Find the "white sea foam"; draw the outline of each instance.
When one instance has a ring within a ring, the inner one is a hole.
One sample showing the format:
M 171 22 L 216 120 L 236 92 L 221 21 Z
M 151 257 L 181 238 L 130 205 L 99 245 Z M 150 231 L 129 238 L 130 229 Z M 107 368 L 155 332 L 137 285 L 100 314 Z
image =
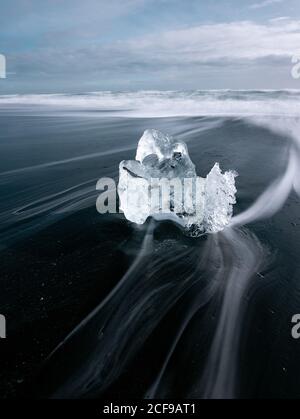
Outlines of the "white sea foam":
M 290 138 L 292 142 L 290 149 L 289 156 L 284 173 L 279 176 L 256 200 L 249 208 L 232 219 L 232 226 L 247 224 L 257 220 L 269 218 L 282 209 L 290 194 L 294 190 L 300 197 L 300 122 L 299 118 L 269 118 L 257 117 L 248 119 L 254 124 L 263 127 L 275 133 Z
M 300 116 L 300 90 L 245 90 L 241 91 L 223 90 L 213 90 L 207 91 L 200 90 L 192 92 L 180 91 L 149 91 L 127 92 L 92 92 L 84 94 L 52 94 L 30 95 L 0 95 L 0 110 L 15 106 L 28 108 L 44 107 L 52 109 L 104 111 L 106 115 L 112 114 L 116 116 L 149 117 L 196 116 L 290 116 Z

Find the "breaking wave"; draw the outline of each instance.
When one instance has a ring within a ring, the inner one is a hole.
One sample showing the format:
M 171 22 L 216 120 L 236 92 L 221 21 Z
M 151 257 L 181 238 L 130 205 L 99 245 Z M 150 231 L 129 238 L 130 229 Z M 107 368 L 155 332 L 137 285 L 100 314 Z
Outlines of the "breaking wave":
M 0 95 L 0 108 L 11 106 L 39 108 L 43 107 L 53 109 L 96 111 L 104 112 L 108 115 L 120 116 L 143 117 L 201 116 L 249 116 L 253 115 L 268 116 L 295 116 L 300 115 L 300 90 L 240 90 L 236 91 L 230 90 L 200 90 L 196 91 L 149 91 L 127 92 L 93 92 L 82 94 L 55 94 L 23 95 Z

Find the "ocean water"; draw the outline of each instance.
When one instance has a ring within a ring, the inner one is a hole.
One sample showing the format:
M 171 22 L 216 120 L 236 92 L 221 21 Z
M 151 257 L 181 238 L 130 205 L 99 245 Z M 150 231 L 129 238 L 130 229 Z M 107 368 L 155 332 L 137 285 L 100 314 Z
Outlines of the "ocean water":
M 2 397 L 57 397 L 92 398 L 96 397 L 179 398 L 300 398 L 300 341 L 292 338 L 292 316 L 300 312 L 300 225 L 299 200 L 300 91 L 228 91 L 165 92 L 95 92 L 78 95 L 28 95 L 0 96 L 0 252 L 1 264 L 0 287 L 0 312 L 7 318 L 7 339 L 1 341 L 0 386 Z M 146 128 L 158 129 L 186 142 L 199 176 L 205 176 L 217 161 L 224 170 L 237 170 L 237 203 L 232 224 L 221 233 L 196 239 L 187 238 L 174 223 L 149 221 L 143 226 L 137 226 L 127 221 L 122 214 L 99 215 L 96 210 L 96 182 L 101 177 L 118 178 L 118 165 L 121 160 L 133 158 L 138 140 Z

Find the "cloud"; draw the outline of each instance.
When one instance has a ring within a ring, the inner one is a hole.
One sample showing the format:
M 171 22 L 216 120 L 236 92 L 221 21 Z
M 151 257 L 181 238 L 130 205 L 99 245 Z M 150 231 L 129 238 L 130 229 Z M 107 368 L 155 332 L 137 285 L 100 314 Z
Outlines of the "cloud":
M 6 0 L 1 3 L 0 23 L 1 33 L 0 45 L 6 50 L 4 51 L 23 50 L 40 46 L 75 45 L 83 43 L 86 39 L 87 43 L 92 39 L 98 39 L 106 35 L 113 36 L 116 29 L 116 22 L 121 21 L 132 14 L 140 12 L 149 0 L 63 0 L 16 0 L 13 2 Z
M 74 60 L 78 64 L 88 65 L 89 61 L 96 61 L 100 67 L 104 67 L 140 64 L 150 65 L 155 63 L 168 65 L 177 64 L 185 65 L 197 62 L 201 63 L 228 60 L 255 60 L 265 58 L 270 56 L 279 57 L 289 56 L 299 49 L 300 41 L 300 20 L 293 20 L 287 18 L 270 20 L 266 25 L 248 21 L 202 25 L 191 28 L 162 32 L 158 34 L 150 35 L 125 41 L 119 41 L 103 44 L 95 42 L 89 47 L 71 50 L 56 50 L 36 51 L 31 54 L 23 54 L 23 60 L 32 60 L 33 68 L 35 59 L 37 65 L 41 65 L 46 57 L 53 54 L 54 58 L 51 69 L 60 68 Z
M 258 9 L 270 6 L 276 4 L 281 3 L 286 0 L 266 0 L 259 3 L 256 3 L 249 6 L 251 10 L 252 9 Z
M 294 20 L 286 18 L 271 20 L 264 24 L 247 21 L 240 21 L 228 23 L 207 24 L 185 29 L 166 31 L 160 33 L 108 43 L 95 42 L 89 46 L 75 49 L 47 49 L 14 55 L 9 57 L 11 71 L 15 71 L 21 77 L 25 79 L 35 78 L 49 80 L 56 80 L 69 82 L 75 78 L 86 84 L 96 80 L 100 81 L 102 86 L 114 86 L 122 84 L 136 85 L 142 82 L 146 85 L 155 79 L 159 79 L 162 84 L 171 80 L 186 83 L 186 79 L 196 79 L 201 72 L 209 72 L 216 77 L 224 77 L 236 76 L 241 70 L 245 73 L 261 69 L 261 79 L 266 79 L 274 77 L 282 72 L 282 68 L 290 65 L 290 58 L 299 50 L 300 40 L 300 20 Z M 290 72 L 285 67 L 285 73 L 289 78 Z
M 232 60 L 255 60 L 270 56 L 283 57 L 290 55 L 299 48 L 300 42 L 300 21 L 295 21 L 287 19 L 283 21 L 270 21 L 266 24 L 261 24 L 248 21 L 203 25 L 192 28 L 180 30 L 163 32 L 163 33 L 129 41 L 121 46 L 137 56 L 146 59 L 152 58 L 152 59 L 167 63 L 179 63 L 217 61 L 225 59 Z

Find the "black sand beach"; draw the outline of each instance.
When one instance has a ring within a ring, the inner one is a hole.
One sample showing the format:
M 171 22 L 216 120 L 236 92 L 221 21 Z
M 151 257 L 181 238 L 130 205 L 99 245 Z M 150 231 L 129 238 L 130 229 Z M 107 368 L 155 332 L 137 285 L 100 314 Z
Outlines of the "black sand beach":
M 113 177 L 117 182 L 119 161 L 134 157 L 137 142 L 146 128 L 155 128 L 173 135 L 187 143 L 190 155 L 200 176 L 205 176 L 217 160 L 223 169 L 234 169 L 238 171 L 236 215 L 247 209 L 266 188 L 284 172 L 291 142 L 290 138 L 240 116 L 170 117 L 161 118 L 117 116 L 101 111 L 71 110 L 67 111 L 13 105 L 0 108 L 0 201 L 1 312 L 7 319 L 7 339 L 1 343 L 0 389 L 3 397 L 106 397 L 110 399 L 124 397 L 180 397 L 300 398 L 300 365 L 298 359 L 300 343 L 291 336 L 291 317 L 300 311 L 300 230 L 299 197 L 292 191 L 281 210 L 271 217 L 217 234 L 194 239 L 184 236 L 179 227 L 169 222 L 149 222 L 140 228 L 129 222 L 121 215 L 99 215 L 96 210 L 96 182 L 101 177 Z M 94 314 L 49 358 L 50 353 L 94 310 Z

